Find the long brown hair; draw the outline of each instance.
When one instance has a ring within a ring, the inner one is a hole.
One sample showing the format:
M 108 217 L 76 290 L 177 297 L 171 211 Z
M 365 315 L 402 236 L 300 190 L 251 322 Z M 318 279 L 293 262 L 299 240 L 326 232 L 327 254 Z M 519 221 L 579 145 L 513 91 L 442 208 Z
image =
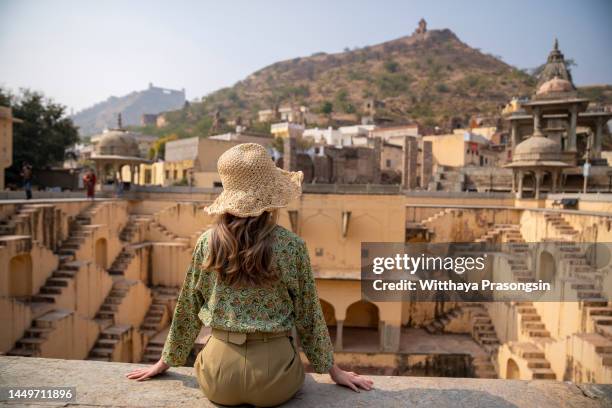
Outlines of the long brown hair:
M 277 280 L 278 274 L 273 266 L 272 257 L 272 246 L 273 236 L 272 232 L 275 227 L 279 211 L 265 212 L 255 217 L 239 217 L 226 213 L 217 216 L 211 234 L 208 247 L 209 255 L 204 263 L 204 268 L 214 270 L 217 274 L 219 279 L 230 286 L 236 287 L 243 286 L 266 286 Z

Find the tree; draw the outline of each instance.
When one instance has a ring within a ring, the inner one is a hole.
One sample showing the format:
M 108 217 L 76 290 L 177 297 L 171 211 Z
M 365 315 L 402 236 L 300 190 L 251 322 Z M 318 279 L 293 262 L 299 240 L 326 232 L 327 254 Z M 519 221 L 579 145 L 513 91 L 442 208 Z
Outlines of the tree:
M 330 101 L 326 101 L 324 102 L 323 102 L 320 108 L 320 112 L 327 115 L 331 114 L 333 110 L 333 105 Z
M 66 107 L 46 97 L 41 93 L 22 88 L 17 96 L 7 90 L 0 88 L 0 104 L 8 106 L 12 108 L 14 116 L 24 121 L 14 126 L 13 141 L 13 164 L 7 171 L 7 177 L 10 182 L 14 182 L 18 179 L 22 163 L 26 161 L 33 165 L 34 171 L 58 164 L 64 161 L 66 149 L 79 141 L 78 131 L 71 119 L 65 116 Z

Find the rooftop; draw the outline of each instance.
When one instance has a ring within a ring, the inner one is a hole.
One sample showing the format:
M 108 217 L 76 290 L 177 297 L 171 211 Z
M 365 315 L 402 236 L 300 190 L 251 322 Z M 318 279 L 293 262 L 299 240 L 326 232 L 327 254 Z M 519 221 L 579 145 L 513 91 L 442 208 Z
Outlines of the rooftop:
M 372 406 L 393 407 L 418 406 L 439 408 L 448 406 L 459 407 L 489 406 L 504 407 L 603 407 L 612 405 L 612 385 L 600 385 L 590 384 L 576 385 L 568 382 L 500 380 L 454 378 L 372 376 L 376 389 L 369 392 L 356 393 L 332 384 L 328 375 L 308 374 L 303 388 L 294 399 L 284 406 L 291 407 L 363 407 Z M 0 360 L 0 386 L 65 386 L 76 386 L 76 401 L 69 406 L 142 407 L 216 407 L 203 397 L 190 367 L 173 368 L 166 374 L 150 381 L 138 382 L 128 380 L 123 376 L 126 372 L 143 365 L 90 361 L 11 357 L 2 356 Z M 52 406 L 49 402 L 41 403 L 31 402 L 27 407 Z M 0 403 L 10 407 L 24 404 Z M 59 403 L 54 406 L 66 406 L 66 403 Z

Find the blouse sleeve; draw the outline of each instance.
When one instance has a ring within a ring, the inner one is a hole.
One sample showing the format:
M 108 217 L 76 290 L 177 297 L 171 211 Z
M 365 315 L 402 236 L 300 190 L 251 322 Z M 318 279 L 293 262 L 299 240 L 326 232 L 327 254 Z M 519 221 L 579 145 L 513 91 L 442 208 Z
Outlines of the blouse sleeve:
M 203 251 L 206 241 L 205 233 L 198 241 L 194 250 L 191 263 L 188 267 L 182 288 L 179 294 L 172 321 L 169 331 L 162 353 L 162 360 L 170 366 L 179 366 L 185 363 L 190 353 L 196 338 L 200 331 L 203 324 L 198 315 L 204 301 L 202 293 L 196 286 L 201 274 L 201 265 L 203 261 Z
M 295 324 L 298 332 L 303 349 L 308 359 L 311 363 L 316 373 L 325 373 L 329 371 L 333 364 L 333 348 L 318 296 L 314 278 L 311 268 L 309 255 L 304 241 L 300 241 L 296 265 L 297 269 L 299 288 L 299 292 L 294 299 L 294 305 L 296 316 Z

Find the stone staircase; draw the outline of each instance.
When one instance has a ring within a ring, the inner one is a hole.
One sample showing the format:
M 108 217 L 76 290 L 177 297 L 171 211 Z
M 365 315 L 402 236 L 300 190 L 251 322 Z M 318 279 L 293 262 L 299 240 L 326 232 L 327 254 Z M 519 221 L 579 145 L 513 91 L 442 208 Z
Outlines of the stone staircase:
M 511 343 L 509 346 L 512 353 L 527 361 L 527 365 L 532 373 L 532 379 L 543 379 L 556 380 L 556 376 L 551 367 L 550 363 L 546 360 L 544 352 L 534 344 L 527 342 L 521 342 L 517 343 Z
M 55 330 L 55 322 L 60 319 L 68 316 L 73 312 L 61 310 L 55 310 L 47 313 L 38 318 L 34 319 L 30 327 L 25 332 L 23 337 L 15 343 L 15 347 L 8 352 L 7 355 L 34 357 L 41 357 L 41 346 L 48 340 L 50 333 Z
M 450 310 L 438 317 L 434 319 L 422 327 L 430 334 L 440 334 L 444 333 L 444 328 L 450 323 L 452 319 L 458 318 L 462 315 L 461 308 L 457 307 Z
M 122 248 L 121 252 L 117 256 L 108 270 L 107 270 L 110 275 L 115 276 L 123 276 L 125 271 L 134 257 L 135 255 L 134 250 L 127 245 Z
M 477 304 L 469 306 L 472 330 L 472 336 L 476 342 L 488 351 L 496 351 L 500 343 L 494 328 L 493 323 L 486 309 L 482 305 Z
M 132 239 L 137 231 L 138 227 L 138 226 L 131 217 L 130 218 L 126 224 L 121 231 L 119 237 L 122 242 L 127 243 L 131 242 Z
M 87 360 L 106 361 L 112 361 L 113 354 L 117 345 L 121 342 L 121 338 L 132 328 L 128 325 L 113 325 L 103 329 L 100 333 L 96 342 L 90 351 Z
M 106 328 L 116 323 L 115 322 L 115 316 L 121 303 L 129 291 L 129 285 L 124 279 L 117 279 L 113 282 L 113 286 L 96 314 L 95 319 L 102 328 Z
M 91 224 L 91 218 L 93 214 L 103 203 L 95 203 L 76 217 L 70 228 L 69 236 L 61 245 L 57 253 L 59 257 L 59 264 L 57 270 L 55 270 L 40 289 L 39 293 L 31 298 L 31 303 L 55 303 L 57 298 L 62 294 L 63 288 L 67 287 L 79 269 L 78 265 L 73 263 L 76 259 L 75 255 L 81 245 L 91 233 L 85 227 Z
M 590 265 L 585 253 L 581 246 L 573 242 L 568 241 L 566 242 L 556 242 L 561 253 L 559 263 L 565 263 L 569 270 L 568 274 L 570 278 L 571 288 L 576 291 L 577 300 L 579 301 L 584 311 L 584 315 L 586 319 L 585 332 L 594 332 L 612 340 L 612 309 L 606 296 L 602 291 L 603 274 Z
M 546 328 L 532 302 L 516 302 L 516 308 L 517 312 L 521 319 L 521 332 L 529 338 L 533 340 L 538 340 L 538 341 L 550 339 L 550 332 Z
M 561 240 L 575 241 L 578 234 L 578 231 L 573 228 L 563 217 L 561 213 L 552 212 L 548 212 L 543 215 L 548 224 L 552 226 L 554 231 L 558 234 Z
M 494 224 L 485 234 L 478 238 L 473 242 L 477 243 L 481 243 L 492 244 L 504 242 L 505 243 L 523 243 L 525 242 L 520 231 L 520 226 L 515 224 Z
M 513 277 L 516 282 L 532 282 L 536 279 L 534 273 L 527 264 L 525 255 L 529 252 L 529 244 L 526 243 L 521 234 L 519 225 L 511 224 L 496 224 L 482 236 L 474 241 L 477 243 L 488 245 L 501 245 L 501 250 L 509 255 L 508 262 L 510 266 Z
M 189 238 L 181 237 L 177 235 L 170 231 L 157 221 L 151 221 L 150 224 L 151 227 L 157 229 L 162 235 L 166 237 L 168 242 L 182 242 L 188 245 L 190 243 L 190 239 Z
M 475 358 L 472 363 L 474 367 L 475 374 L 477 378 L 498 378 L 495 366 L 493 362 L 496 357 L 500 342 L 498 338 L 492 321 L 487 310 L 482 304 L 476 303 L 469 303 L 462 307 L 463 311 L 469 314 L 472 338 L 487 352 L 488 358 Z
M 139 215 L 130 215 L 128 221 L 122 230 L 121 230 L 119 238 L 124 243 L 134 243 L 134 238 L 139 229 L 140 225 L 143 223 L 147 223 L 152 220 L 152 216 L 139 214 Z
M 141 325 L 141 332 L 151 338 L 170 322 L 172 318 L 172 314 L 180 291 L 180 288 L 158 286 L 152 288 L 152 303 Z
M 148 339 L 143 355 L 143 362 L 153 363 L 158 361 L 161 356 L 166 337 L 180 290 L 180 288 L 158 286 L 152 289 L 152 303 L 142 323 L 140 330 Z

